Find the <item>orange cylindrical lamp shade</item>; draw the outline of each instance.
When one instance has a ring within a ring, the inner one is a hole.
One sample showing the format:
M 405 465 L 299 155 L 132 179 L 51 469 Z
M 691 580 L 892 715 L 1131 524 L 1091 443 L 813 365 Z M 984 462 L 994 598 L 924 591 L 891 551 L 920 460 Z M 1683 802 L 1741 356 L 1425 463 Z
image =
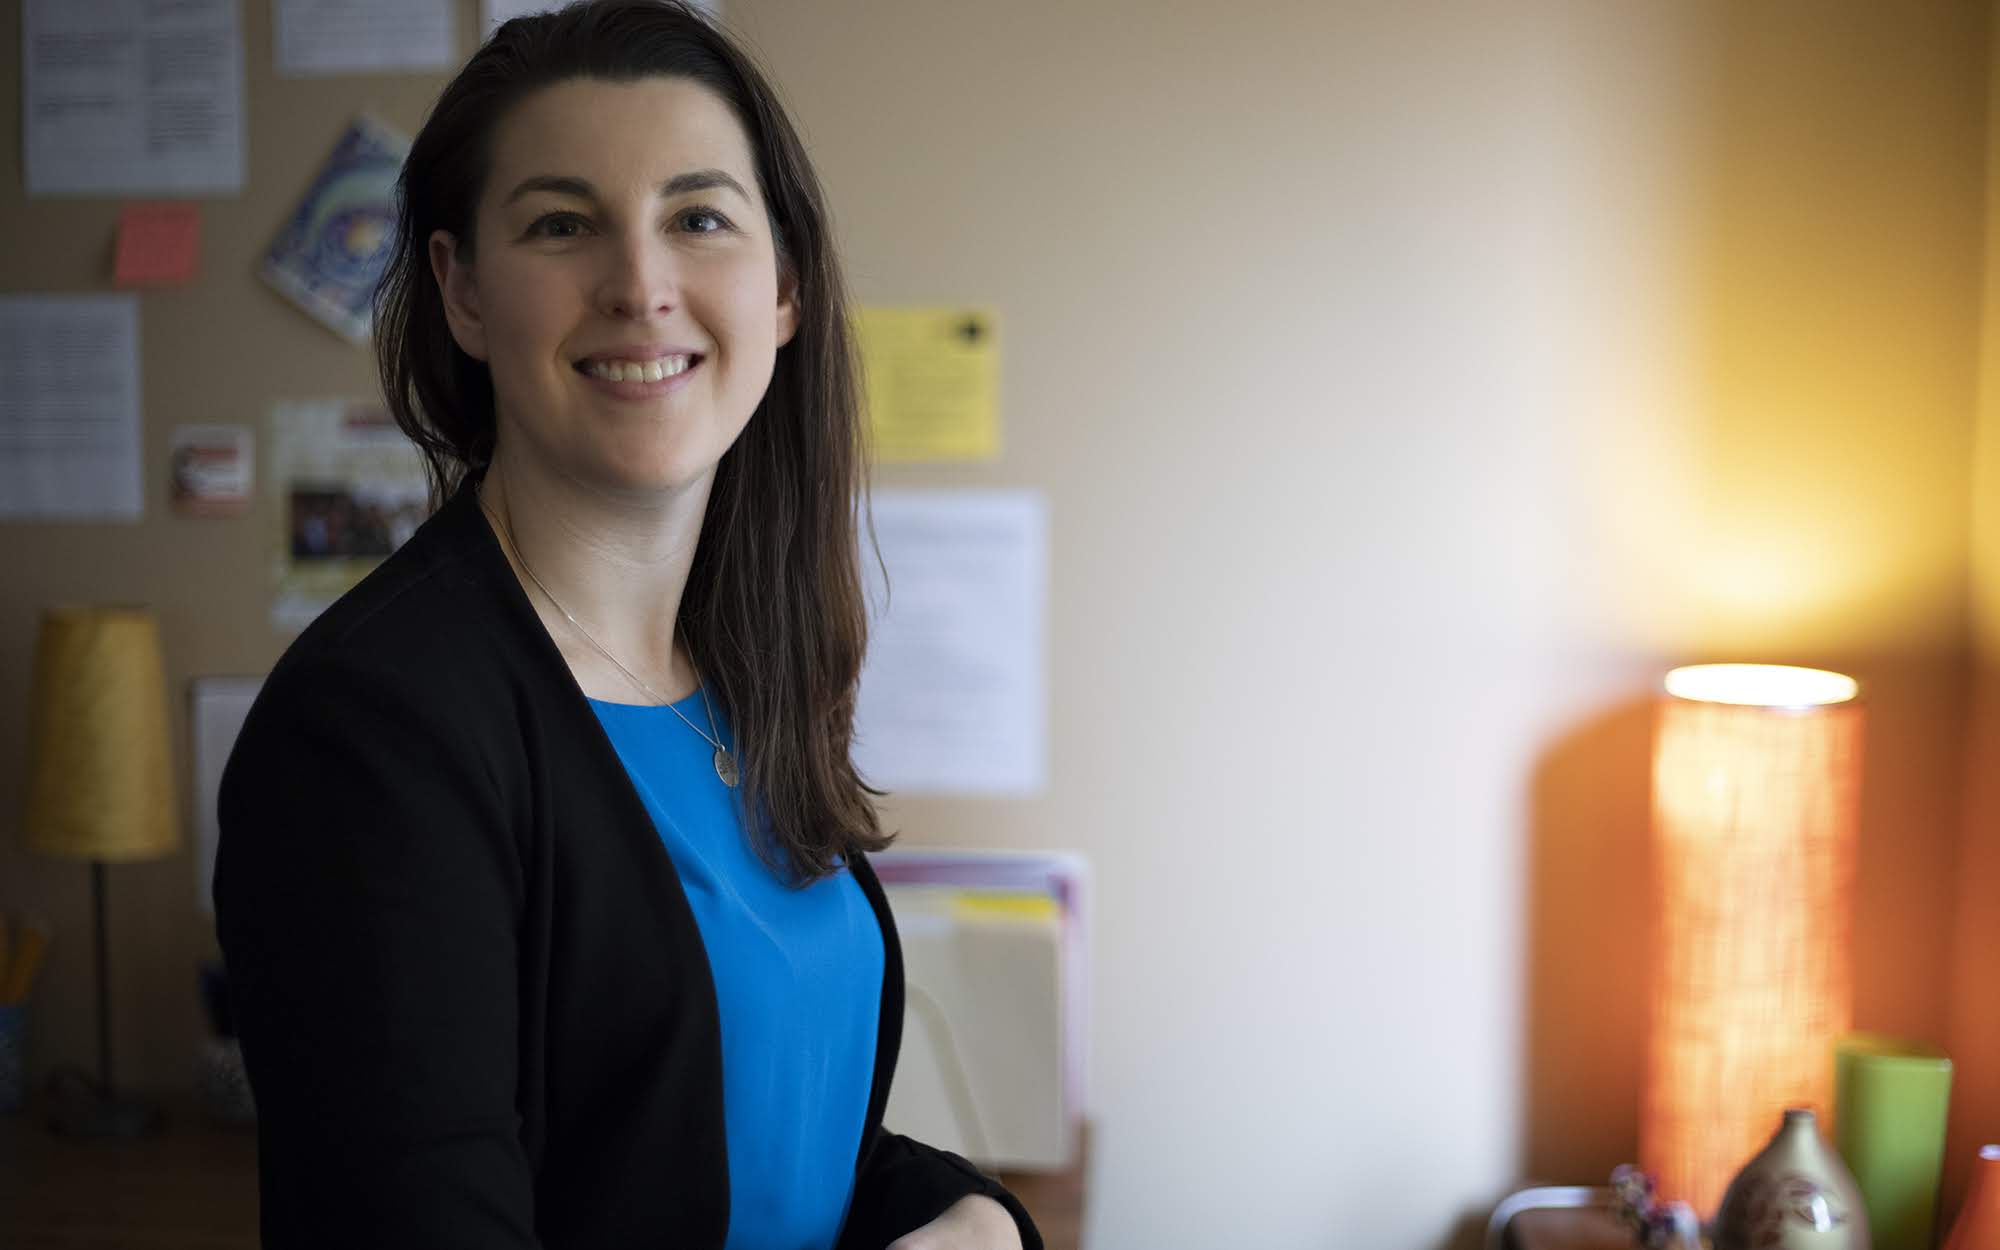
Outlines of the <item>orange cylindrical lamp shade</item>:
M 1809 1106 L 1830 1117 L 1834 1040 L 1851 1026 L 1851 906 L 1863 724 L 1853 679 L 1817 670 L 1765 665 L 1706 665 L 1673 671 L 1658 709 L 1653 773 L 1654 945 L 1651 1022 L 1641 1110 L 1640 1164 L 1657 1176 L 1662 1197 L 1687 1201 L 1705 1218 L 1714 1216 L 1729 1180 L 1759 1150 L 1786 1107 Z

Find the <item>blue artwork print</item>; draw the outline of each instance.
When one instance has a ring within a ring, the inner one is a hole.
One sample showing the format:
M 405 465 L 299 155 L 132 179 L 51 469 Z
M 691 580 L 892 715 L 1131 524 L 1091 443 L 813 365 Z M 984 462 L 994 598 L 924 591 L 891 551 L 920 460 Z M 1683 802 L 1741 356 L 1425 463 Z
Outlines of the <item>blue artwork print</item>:
M 330 327 L 354 343 L 366 342 L 371 330 L 373 297 L 393 247 L 396 225 L 395 184 L 410 143 L 383 125 L 362 117 L 351 123 L 266 255 L 262 268 L 264 278 Z

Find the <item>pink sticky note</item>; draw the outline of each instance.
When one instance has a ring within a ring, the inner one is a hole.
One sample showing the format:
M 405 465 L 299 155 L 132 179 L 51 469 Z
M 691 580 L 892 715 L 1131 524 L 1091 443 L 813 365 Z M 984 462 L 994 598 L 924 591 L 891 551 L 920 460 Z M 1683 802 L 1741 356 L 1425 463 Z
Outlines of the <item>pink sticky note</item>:
M 198 261 L 200 232 L 198 206 L 193 204 L 126 204 L 121 213 L 116 250 L 114 281 L 120 287 L 181 284 L 194 280 Z

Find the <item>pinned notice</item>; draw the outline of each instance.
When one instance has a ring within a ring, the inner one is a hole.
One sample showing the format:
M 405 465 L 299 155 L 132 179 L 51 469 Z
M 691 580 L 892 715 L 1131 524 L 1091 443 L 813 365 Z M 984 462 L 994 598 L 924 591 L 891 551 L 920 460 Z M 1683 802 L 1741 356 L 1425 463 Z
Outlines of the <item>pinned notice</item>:
M 367 341 L 372 327 L 372 299 L 393 247 L 398 218 L 394 188 L 410 142 L 398 132 L 365 117 L 353 120 L 264 257 L 262 277 L 327 326 L 356 345 Z
M 268 482 L 281 494 L 276 549 L 277 592 L 270 619 L 279 628 L 301 629 L 395 551 L 429 514 L 425 460 L 377 400 L 334 400 L 281 401 L 272 408 Z
M 449 0 L 276 0 L 273 10 L 275 28 L 273 42 L 279 76 L 396 72 L 447 69 L 454 63 L 455 5 Z
M 998 455 L 998 363 L 997 318 L 990 310 L 938 307 L 875 307 L 861 307 L 855 321 L 876 454 L 884 462 L 989 460 Z
M 242 190 L 245 166 L 243 80 L 238 0 L 92 0 L 29 0 L 22 8 L 22 118 L 26 188 L 29 195 L 234 194 Z
M 1046 785 L 1045 608 L 1047 525 L 1045 501 L 1036 491 L 880 489 L 873 493 L 872 516 L 888 582 L 874 560 L 862 560 L 870 613 L 870 642 L 860 682 L 855 717 L 855 761 L 870 782 L 894 791 L 1032 797 Z
M 191 204 L 128 204 L 121 212 L 114 264 L 114 282 L 121 287 L 189 284 L 195 277 L 198 265 L 200 230 L 199 207 Z
M 513 18 L 552 11 L 562 7 L 567 0 L 482 0 L 481 8 L 482 12 L 481 39 L 490 38 L 500 25 Z M 719 0 L 690 0 L 690 6 L 713 19 L 717 17 Z
M 138 299 L 131 295 L 0 296 L 0 520 L 139 520 L 142 513 Z

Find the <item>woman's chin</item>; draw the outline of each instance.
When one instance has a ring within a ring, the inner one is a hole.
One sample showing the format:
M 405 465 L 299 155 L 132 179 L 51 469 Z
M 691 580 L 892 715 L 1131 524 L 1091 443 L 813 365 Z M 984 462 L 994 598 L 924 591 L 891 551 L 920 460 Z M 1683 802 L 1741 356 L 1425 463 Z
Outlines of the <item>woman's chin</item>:
M 686 460 L 671 460 L 640 464 L 626 463 L 615 467 L 600 477 L 602 487 L 608 495 L 632 502 L 645 502 L 668 499 L 706 488 L 712 481 L 715 465 L 712 461 Z

